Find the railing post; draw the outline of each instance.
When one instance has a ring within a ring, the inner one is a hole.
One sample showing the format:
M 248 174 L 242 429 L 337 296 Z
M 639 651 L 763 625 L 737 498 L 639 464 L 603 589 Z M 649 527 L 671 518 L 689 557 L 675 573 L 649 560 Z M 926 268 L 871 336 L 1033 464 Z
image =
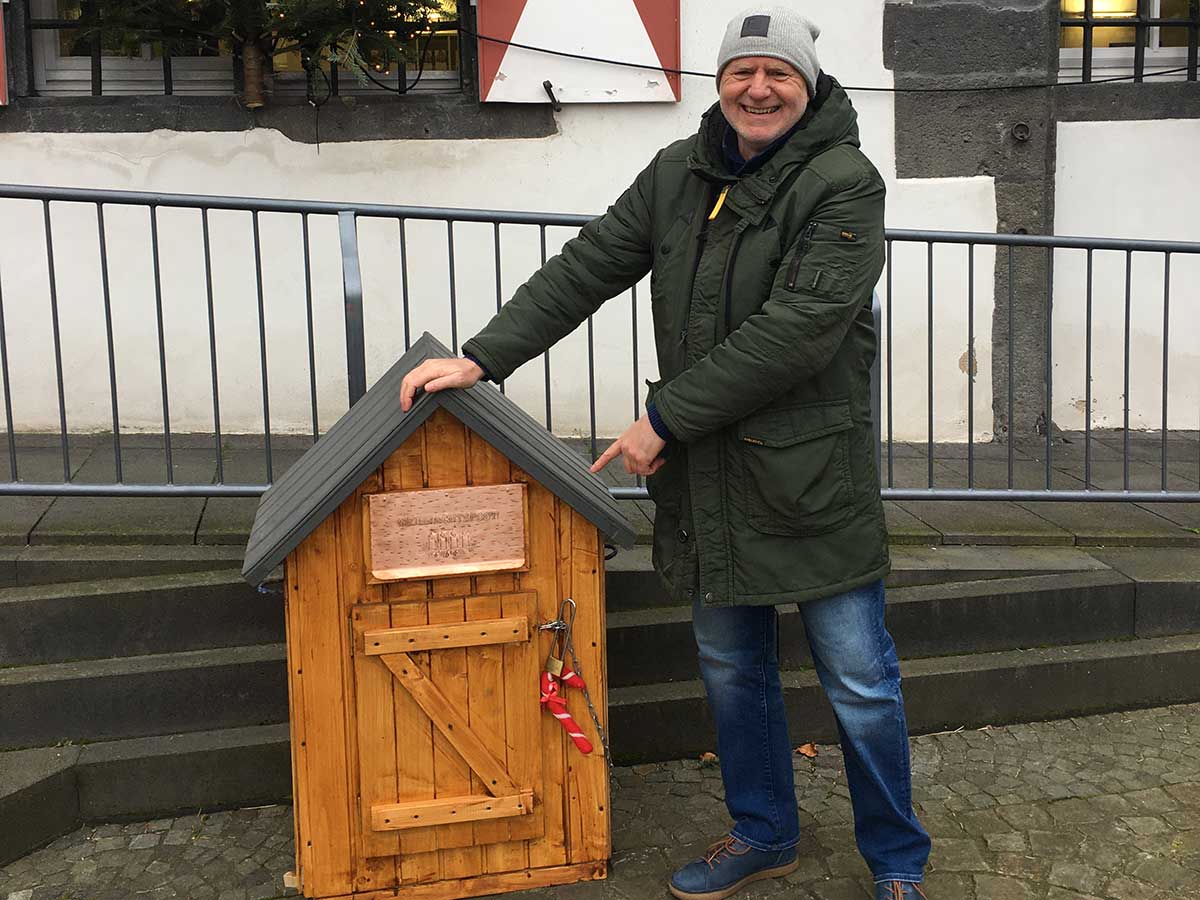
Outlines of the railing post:
M 873 291 L 871 308 L 876 339 L 876 353 L 870 369 L 870 396 L 872 423 L 873 423 L 875 460 L 877 473 L 881 472 L 882 454 L 881 393 L 881 354 L 882 346 L 880 340 L 882 316 L 881 305 L 878 293 Z
M 356 213 L 350 209 L 338 213 L 344 293 L 344 306 L 347 354 L 347 374 L 349 403 L 351 407 L 366 393 L 365 350 L 362 301 L 363 296 L 356 227 Z

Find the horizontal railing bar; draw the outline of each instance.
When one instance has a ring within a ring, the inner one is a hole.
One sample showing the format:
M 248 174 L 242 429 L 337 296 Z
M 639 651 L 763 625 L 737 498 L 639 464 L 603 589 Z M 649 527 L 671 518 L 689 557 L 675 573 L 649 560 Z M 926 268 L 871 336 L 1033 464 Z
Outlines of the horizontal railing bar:
M 884 501 L 923 500 L 969 500 L 1023 502 L 1053 501 L 1072 502 L 1200 502 L 1200 491 L 1055 490 L 923 488 L 883 488 L 881 494 Z M 615 500 L 648 500 L 649 496 L 646 488 L 618 487 L 609 490 Z
M 978 243 L 997 246 L 1036 247 L 1061 249 L 1126 250 L 1138 252 L 1173 252 L 1200 253 L 1200 242 L 1186 242 L 1155 240 L 1137 240 L 1095 237 L 1073 236 L 977 233 L 973 232 L 929 231 L 906 229 L 885 229 L 886 237 L 893 240 L 959 244 Z
M 886 488 L 882 490 L 883 500 L 977 500 L 1023 502 L 1041 501 L 1084 502 L 1200 502 L 1200 491 L 1099 490 L 991 489 L 968 489 L 940 488 L 932 490 L 926 489 Z
M 345 202 L 316 201 L 103 190 L 96 189 L 0 184 L 0 198 L 58 201 L 263 212 L 332 214 L 351 212 L 361 216 L 423 220 L 579 227 L 593 220 L 594 215 L 439 207 L 423 207 Z M 891 240 L 960 244 L 1130 251 L 1141 252 L 1200 253 L 1200 242 L 1137 240 L 1097 237 L 1009 234 L 901 229 L 885 229 L 885 236 Z
M 122 205 L 149 205 L 178 208 L 203 208 L 227 210 L 288 213 L 335 214 L 343 212 L 369 217 L 414 219 L 421 220 L 543 225 L 575 227 L 587 224 L 594 216 L 575 214 L 391 205 L 344 202 L 316 201 L 101 190 L 0 184 L 0 198 L 117 204 Z
M 883 500 L 965 500 L 1031 502 L 1059 501 L 1066 502 L 1200 502 L 1200 491 L 1038 490 L 923 488 L 883 488 L 882 493 Z M 259 497 L 271 486 L 264 484 L 189 485 L 41 483 L 21 482 L 0 482 L 0 496 L 161 497 Z M 608 489 L 615 500 L 648 500 L 649 495 L 645 487 L 616 487 Z
M 259 497 L 271 486 L 266 484 L 226 484 L 222 485 L 204 484 L 94 484 L 65 483 L 0 482 L 0 496 L 67 496 L 102 497 Z

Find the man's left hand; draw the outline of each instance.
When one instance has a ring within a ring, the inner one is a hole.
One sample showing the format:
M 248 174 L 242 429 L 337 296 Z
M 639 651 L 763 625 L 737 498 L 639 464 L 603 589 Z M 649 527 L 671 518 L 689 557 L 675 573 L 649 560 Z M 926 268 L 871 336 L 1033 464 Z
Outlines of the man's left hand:
M 590 468 L 591 473 L 597 473 L 618 456 L 622 456 L 626 471 L 631 474 L 644 475 L 652 475 L 666 462 L 660 455 L 666 444 L 654 430 L 646 416 L 642 416 L 608 447 Z

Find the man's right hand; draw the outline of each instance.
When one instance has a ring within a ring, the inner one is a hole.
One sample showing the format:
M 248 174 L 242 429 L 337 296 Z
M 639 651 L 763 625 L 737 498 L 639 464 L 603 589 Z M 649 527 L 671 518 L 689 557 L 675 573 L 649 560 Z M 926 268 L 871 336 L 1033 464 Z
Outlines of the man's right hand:
M 401 411 L 407 412 L 411 409 L 417 389 L 423 388 L 426 392 L 433 392 L 446 388 L 469 388 L 483 378 L 484 370 L 472 360 L 456 358 L 452 359 L 430 359 L 423 362 L 407 374 L 403 380 L 400 392 Z

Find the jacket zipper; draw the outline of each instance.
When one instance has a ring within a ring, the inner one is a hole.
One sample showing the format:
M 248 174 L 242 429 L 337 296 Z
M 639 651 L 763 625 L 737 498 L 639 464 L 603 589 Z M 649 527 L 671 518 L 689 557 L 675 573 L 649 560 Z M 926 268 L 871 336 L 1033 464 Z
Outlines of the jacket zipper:
M 799 246 L 790 263 L 785 284 L 786 289 L 794 290 L 798 276 L 801 263 L 810 246 L 817 225 L 817 221 L 810 221 L 806 227 Z
M 690 311 L 692 295 L 695 285 L 696 276 L 702 259 L 708 236 L 709 219 L 707 213 L 709 201 L 712 197 L 711 190 L 702 197 L 697 210 L 696 216 L 700 223 L 699 230 L 696 236 L 696 245 L 689 280 L 686 298 L 687 307 Z M 681 342 L 686 341 L 686 326 L 681 335 Z
M 724 319 L 725 329 L 724 336 L 727 337 L 732 332 L 732 302 L 731 297 L 733 272 L 738 248 L 744 234 L 744 230 L 738 230 L 735 234 L 732 242 L 725 270 L 724 289 Z

